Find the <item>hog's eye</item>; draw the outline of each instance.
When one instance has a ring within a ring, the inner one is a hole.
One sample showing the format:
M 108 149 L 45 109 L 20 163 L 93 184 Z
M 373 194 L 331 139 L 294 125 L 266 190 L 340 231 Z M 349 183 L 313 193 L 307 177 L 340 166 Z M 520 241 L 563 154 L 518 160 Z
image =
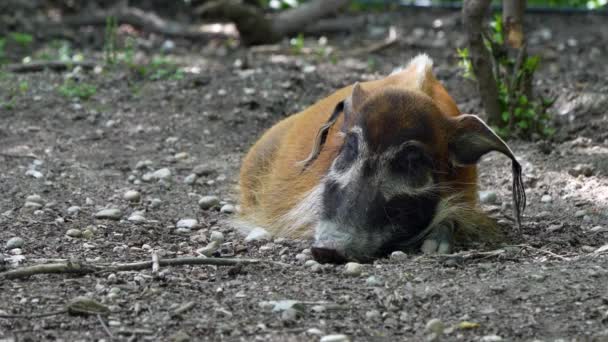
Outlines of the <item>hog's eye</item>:
M 424 172 L 430 165 L 430 161 L 427 155 L 420 148 L 414 147 L 407 147 L 398 153 L 396 157 L 392 160 L 391 167 L 394 172 L 401 174 L 414 175 L 420 172 Z
M 337 162 L 336 167 L 339 169 L 343 169 L 349 166 L 356 158 L 359 152 L 358 147 L 358 139 L 357 135 L 353 134 L 348 134 L 345 139 L 342 149 L 341 154 Z

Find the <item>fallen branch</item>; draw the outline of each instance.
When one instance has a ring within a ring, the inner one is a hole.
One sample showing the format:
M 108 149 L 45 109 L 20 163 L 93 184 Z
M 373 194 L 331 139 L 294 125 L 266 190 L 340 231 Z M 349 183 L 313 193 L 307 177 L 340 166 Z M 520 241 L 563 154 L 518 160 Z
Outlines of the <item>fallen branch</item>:
M 31 154 L 15 154 L 3 152 L 0 152 L 0 156 L 2 157 L 11 158 L 22 158 L 39 159 L 36 155 L 29 153 Z
M 69 261 L 64 263 L 58 263 L 38 265 L 24 267 L 0 273 L 0 279 L 13 279 L 26 278 L 34 275 L 43 274 L 69 274 L 82 276 L 87 274 L 111 272 L 132 271 L 148 269 L 152 267 L 154 261 L 147 261 L 123 264 L 107 265 L 99 265 Z M 287 266 L 287 264 L 278 262 L 255 259 L 222 258 L 182 257 L 184 258 L 158 259 L 159 266 L 201 265 L 227 266 L 257 264 L 261 264 L 265 263 L 274 265 Z
M 79 61 L 81 62 L 73 61 L 35 61 L 30 63 L 22 64 L 23 63 L 15 64 L 10 64 L 6 66 L 6 70 L 10 72 L 17 73 L 37 72 L 47 70 L 47 69 L 55 71 L 63 71 L 71 69 L 78 66 L 84 69 L 93 69 L 97 64 L 91 61 Z
M 176 22 L 162 18 L 155 14 L 144 11 L 138 8 L 130 7 L 125 7 L 121 8 L 116 8 L 106 11 L 97 11 L 87 14 L 80 14 L 73 16 L 63 17 L 60 24 L 70 26 L 105 26 L 108 17 L 115 17 L 118 24 L 127 24 L 135 27 L 147 32 L 160 34 L 165 36 L 172 37 L 207 40 L 217 38 L 228 38 L 228 34 L 213 32 L 206 32 L 196 27 L 192 27 Z
M 350 54 L 354 56 L 362 55 L 366 55 L 372 53 L 378 52 L 398 43 L 398 38 L 395 27 L 391 26 L 388 33 L 387 37 L 382 41 L 360 49 L 357 49 Z
M 285 37 L 293 36 L 300 32 L 305 31 L 308 26 L 312 26 L 317 20 L 337 11 L 348 4 L 350 0 L 313 0 L 302 4 L 292 9 L 281 12 L 273 16 L 268 16 L 257 7 L 237 0 L 218 0 L 207 2 L 196 9 L 195 13 L 206 18 L 222 18 L 234 22 L 244 43 L 248 45 L 254 45 L 274 43 Z

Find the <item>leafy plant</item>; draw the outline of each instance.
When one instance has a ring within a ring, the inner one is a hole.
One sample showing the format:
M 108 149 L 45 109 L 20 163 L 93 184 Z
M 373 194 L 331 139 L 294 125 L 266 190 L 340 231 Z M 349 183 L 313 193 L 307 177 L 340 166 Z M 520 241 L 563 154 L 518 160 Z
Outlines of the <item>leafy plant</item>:
M 82 100 L 86 100 L 97 93 L 97 88 L 93 85 L 86 83 L 80 83 L 73 80 L 68 79 L 60 86 L 59 91 L 60 94 L 66 97 L 74 99 L 77 98 Z
M 498 101 L 501 112 L 501 124 L 493 128 L 504 138 L 515 136 L 529 139 L 539 136 L 544 138 L 552 135 L 556 132 L 551 126 L 551 118 L 547 111 L 554 101 L 543 97 L 534 97 L 532 93 L 532 79 L 540 63 L 540 56 L 527 56 L 525 45 L 519 50 L 519 55 L 515 58 L 510 56 L 504 45 L 505 39 L 502 18 L 499 13 L 490 24 L 491 32 L 484 34 L 484 41 L 486 46 L 492 54 L 494 64 L 493 68 L 498 90 Z M 463 77 L 468 78 L 474 78 L 468 49 L 456 49 L 459 57 L 459 65 L 463 70 Z
M 104 48 L 103 46 L 104 54 L 104 59 L 106 64 L 113 65 L 117 63 L 116 41 L 117 33 L 117 19 L 113 16 L 108 16 L 106 19 L 106 23 L 104 39 Z
M 3 64 L 5 61 L 6 60 L 5 53 L 6 38 L 2 37 L 0 37 L 0 64 Z
M 172 62 L 168 59 L 160 56 L 155 56 L 150 63 L 144 64 L 130 64 L 129 66 L 138 74 L 142 77 L 147 79 L 154 80 L 159 80 L 170 79 L 177 80 L 182 79 L 184 75 L 182 70 L 180 70 L 179 66 Z
M 458 66 L 461 68 L 463 72 L 462 75 L 464 78 L 473 80 L 475 77 L 472 68 L 472 64 L 471 62 L 468 48 L 465 48 L 461 49 L 457 48 L 457 51 L 459 58 Z
M 9 38 L 18 44 L 23 46 L 27 46 L 31 44 L 33 42 L 33 38 L 32 35 L 26 33 L 12 32 L 10 33 L 9 34 Z
M 299 54 L 301 53 L 303 48 L 304 48 L 304 38 L 302 33 L 301 33 L 297 35 L 299 36 L 290 39 L 290 44 L 291 48 L 294 53 Z

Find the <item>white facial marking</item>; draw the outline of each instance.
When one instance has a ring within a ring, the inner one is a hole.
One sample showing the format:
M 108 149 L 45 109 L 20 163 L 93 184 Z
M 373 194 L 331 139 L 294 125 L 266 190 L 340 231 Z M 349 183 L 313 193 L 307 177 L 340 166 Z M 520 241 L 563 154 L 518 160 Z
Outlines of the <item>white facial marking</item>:
M 324 186 L 322 182 L 307 193 L 299 203 L 278 220 L 280 225 L 281 224 L 285 226 L 284 234 L 289 237 L 291 232 L 305 226 L 309 226 L 315 224 L 320 218 Z

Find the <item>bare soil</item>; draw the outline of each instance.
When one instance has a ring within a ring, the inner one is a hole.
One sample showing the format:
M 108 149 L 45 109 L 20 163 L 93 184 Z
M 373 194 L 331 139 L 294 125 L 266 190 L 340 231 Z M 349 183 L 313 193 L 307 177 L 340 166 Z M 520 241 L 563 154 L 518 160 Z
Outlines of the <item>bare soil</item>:
M 384 38 L 388 25 L 396 25 L 401 38 L 398 44 L 372 54 L 335 58 L 319 57 L 316 39 L 305 39 L 313 53 L 291 53 L 286 42 L 275 52 L 261 52 L 219 43 L 200 45 L 178 41 L 169 56 L 185 67 L 198 67 L 199 74 L 186 72 L 180 79 L 151 80 L 137 76 L 127 67 L 106 68 L 100 73 L 80 71 L 78 81 L 96 85 L 97 91 L 89 100 L 77 101 L 58 94 L 67 74 L 49 71 L 23 74 L 3 73 L 0 80 L 0 95 L 14 100 L 12 107 L 0 109 L 0 247 L 7 269 L 17 257 L 3 246 L 15 235 L 24 239 L 21 267 L 63 257 L 94 262 L 126 262 L 150 260 L 152 248 L 165 257 L 193 256 L 208 243 L 212 231 L 223 232 L 225 240 L 216 256 L 266 259 L 283 262 L 289 266 L 264 264 L 239 267 L 186 266 L 161 268 L 160 276 L 153 276 L 151 270 L 82 276 L 38 275 L 19 280 L 0 280 L 0 315 L 33 315 L 60 310 L 69 300 L 84 294 L 110 307 L 112 314 L 102 317 L 106 330 L 97 316 L 71 316 L 64 314 L 38 318 L 0 318 L 0 341 L 101 341 L 120 340 L 299 341 L 318 340 L 314 327 L 322 334 L 344 334 L 357 341 L 431 340 L 425 326 L 430 319 L 440 319 L 445 326 L 443 340 L 493 341 L 499 336 L 508 341 L 608 341 L 608 258 L 599 248 L 608 243 L 608 43 L 608 21 L 602 16 L 529 15 L 530 49 L 545 58 L 535 82 L 539 91 L 559 99 L 553 110 L 558 131 L 553 139 L 535 142 L 509 141 L 523 165 L 529 203 L 521 235 L 514 228 L 510 203 L 510 162 L 496 153 L 481 161 L 481 189 L 497 192 L 497 202 L 483 207 L 497 219 L 508 237 L 501 252 L 487 255 L 465 250 L 454 256 L 430 257 L 409 254 L 404 260 L 383 259 L 363 266 L 363 275 L 349 278 L 343 274 L 344 266 L 326 265 L 316 274 L 295 257 L 309 247 L 306 241 L 247 242 L 225 222 L 232 214 L 198 208 L 199 196 L 216 195 L 227 203 L 236 204 L 239 161 L 258 136 L 278 120 L 313 103 L 335 89 L 358 80 L 380 77 L 422 51 L 435 58 L 436 72 L 465 112 L 478 113 L 481 109 L 473 84 L 461 76 L 455 49 L 464 45 L 457 12 L 413 11 L 369 16 L 368 24 L 350 35 L 328 36 L 328 46 L 344 54 Z M 301 301 L 306 305 L 294 316 L 261 307 L 260 302 L 284 299 Z M 109 207 L 122 209 L 121 220 L 95 220 L 94 213 Z M 141 181 L 145 173 L 167 167 L 173 174 L 166 180 Z M 200 225 L 190 232 L 176 233 L 176 221 L 195 217 Z M 201 163 L 211 170 L 191 185 L 183 181 Z M 68 238 L 67 230 L 88 228 L 95 232 L 91 238 Z M 36 210 L 24 205 L 27 195 L 40 194 L 44 206 Z M 122 197 L 129 188 L 141 192 L 141 201 L 129 202 Z M 126 220 L 135 210 L 141 210 L 147 221 L 137 223 Z M 588 175 L 572 176 L 574 166 L 588 163 Z M 191 309 L 176 316 L 171 312 L 187 302 L 195 302 Z M 148 51 L 157 51 L 163 40 L 150 40 Z M 100 51 L 83 47 L 85 54 L 100 56 Z M 136 169 L 137 162 L 151 160 L 145 169 Z M 81 206 L 79 213 L 67 214 L 70 206 Z M 36 178 L 26 171 L 37 170 L 43 177 Z M 154 197 L 163 201 L 159 206 L 151 204 Z M 15 90 L 24 82 L 29 86 L 23 91 Z

